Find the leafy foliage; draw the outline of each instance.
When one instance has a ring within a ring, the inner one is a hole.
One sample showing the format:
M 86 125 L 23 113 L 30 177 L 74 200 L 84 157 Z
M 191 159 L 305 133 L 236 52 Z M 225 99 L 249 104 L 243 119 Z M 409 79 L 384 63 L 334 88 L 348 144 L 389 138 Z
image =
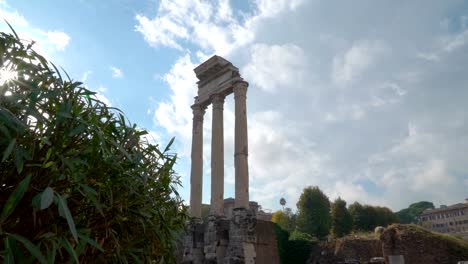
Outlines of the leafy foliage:
M 172 141 L 162 150 L 156 145 L 150 144 L 144 137 L 147 133 L 130 124 L 119 110 L 107 106 L 93 97 L 94 93 L 83 87 L 81 83 L 63 78 L 59 70 L 32 49 L 32 43 L 24 43 L 15 35 L 0 33 L 0 70 L 4 74 L 0 86 L 0 255 L 4 263 L 16 263 L 92 262 L 103 258 L 113 263 L 136 263 L 156 261 L 163 263 L 174 262 L 174 239 L 183 228 L 186 217 L 186 210 L 176 190 L 180 183 L 172 168 L 177 156 L 169 152 Z M 6 80 L 6 75 L 15 77 Z
M 278 252 L 280 259 L 281 264 L 285 264 L 287 259 L 288 254 L 287 249 L 288 240 L 289 236 L 289 232 L 283 229 L 277 224 L 275 224 L 274 228 L 276 236 L 278 251 Z
M 287 208 L 283 211 L 279 210 L 275 212 L 272 216 L 272 222 L 276 223 L 277 224 L 283 229 L 289 232 L 291 232 L 295 229 L 296 215 L 291 212 L 293 211 L 289 208 Z
M 420 202 L 414 203 L 409 206 L 409 207 L 396 212 L 397 217 L 399 218 L 399 222 L 403 224 L 417 223 L 416 218 L 419 215 L 425 210 L 428 209 L 433 209 L 435 208 L 433 202 L 421 201 Z
M 331 207 L 332 228 L 331 232 L 334 237 L 341 237 L 350 233 L 352 229 L 353 220 L 351 216 L 346 207 L 346 201 L 342 200 L 341 198 L 337 198 L 333 203 Z
M 275 224 L 275 230 L 277 241 L 279 257 L 282 264 L 299 264 L 303 263 L 305 264 L 311 253 L 312 247 L 317 241 L 312 238 L 309 234 L 303 233 L 296 230 L 289 236 L 289 232 L 283 229 L 277 224 Z
M 353 231 L 373 231 L 375 227 L 380 226 L 387 226 L 393 223 L 398 223 L 398 218 L 389 208 L 385 207 L 365 205 L 355 202 L 348 209 L 352 217 L 353 221 Z
M 297 204 L 298 211 L 297 224 L 299 231 L 310 234 L 310 235 L 321 239 L 330 233 L 329 232 L 331 223 L 330 210 L 330 202 L 327 196 L 316 186 L 312 187 L 308 187 L 304 189 Z

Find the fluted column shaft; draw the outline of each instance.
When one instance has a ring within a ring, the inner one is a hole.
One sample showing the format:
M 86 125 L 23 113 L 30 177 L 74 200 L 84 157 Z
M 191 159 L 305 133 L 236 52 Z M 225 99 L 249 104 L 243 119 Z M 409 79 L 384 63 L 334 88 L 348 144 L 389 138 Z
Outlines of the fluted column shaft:
M 224 207 L 224 158 L 223 113 L 224 96 L 217 94 L 212 96 L 212 108 L 213 112 L 212 119 L 212 131 L 211 154 L 211 207 L 210 214 L 218 216 L 224 215 L 223 209 Z
M 246 95 L 248 84 L 247 82 L 237 82 L 233 88 L 235 100 L 235 208 L 249 208 L 249 184 L 248 161 L 248 141 L 247 126 L 246 103 Z
M 195 103 L 192 107 L 193 111 L 193 127 L 192 136 L 191 165 L 191 181 L 190 204 L 190 216 L 202 219 L 201 218 L 202 199 L 203 177 L 203 119 L 206 107 Z

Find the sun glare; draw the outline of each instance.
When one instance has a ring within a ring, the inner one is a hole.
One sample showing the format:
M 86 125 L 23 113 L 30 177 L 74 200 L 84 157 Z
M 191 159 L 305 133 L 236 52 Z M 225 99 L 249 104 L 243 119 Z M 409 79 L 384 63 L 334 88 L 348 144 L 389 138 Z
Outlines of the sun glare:
M 0 85 L 4 85 L 7 82 L 17 78 L 17 72 L 15 71 L 4 68 L 3 68 L 1 69 L 0 70 Z

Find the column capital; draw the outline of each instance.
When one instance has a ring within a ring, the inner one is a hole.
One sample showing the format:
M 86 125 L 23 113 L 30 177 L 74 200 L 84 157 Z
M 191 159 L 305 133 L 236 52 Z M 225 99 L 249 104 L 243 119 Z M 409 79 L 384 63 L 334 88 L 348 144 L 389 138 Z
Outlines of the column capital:
M 193 114 L 193 120 L 196 121 L 203 121 L 203 117 L 205 113 L 206 107 L 206 106 L 199 104 L 195 104 L 191 106 Z
M 210 96 L 212 97 L 211 98 L 212 104 L 213 109 L 223 110 L 224 100 L 225 102 L 225 96 L 221 94 L 214 94 Z
M 238 81 L 240 82 L 236 82 L 233 86 L 234 97 L 236 98 L 239 96 L 246 97 L 247 89 L 249 85 L 248 82 L 244 81 Z

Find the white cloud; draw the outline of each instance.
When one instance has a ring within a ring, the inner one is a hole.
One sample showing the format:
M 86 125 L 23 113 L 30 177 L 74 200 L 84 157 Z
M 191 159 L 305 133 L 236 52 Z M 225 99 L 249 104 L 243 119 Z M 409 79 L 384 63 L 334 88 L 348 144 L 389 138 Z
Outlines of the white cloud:
M 184 148 L 181 154 L 189 157 L 191 133 L 191 123 L 192 115 L 190 106 L 193 104 L 193 99 L 197 91 L 196 84 L 196 78 L 193 69 L 197 66 L 190 59 L 189 55 L 186 55 L 178 60 L 167 74 L 165 74 L 163 78 L 171 90 L 171 94 L 170 101 L 160 102 L 156 109 L 154 117 L 154 122 L 157 126 L 164 127 L 168 133 L 177 134 L 180 141 L 184 142 Z
M 432 188 L 442 188 L 446 186 L 450 186 L 455 180 L 449 175 L 448 175 L 445 161 L 437 159 L 434 159 L 429 161 L 425 164 L 423 169 L 421 173 L 417 175 L 413 178 L 413 183 L 411 186 L 412 189 L 416 191 L 426 190 Z
M 123 71 L 121 69 L 114 66 L 111 66 L 110 69 L 112 73 L 112 77 L 115 78 L 122 78 L 123 76 Z
M 194 44 L 211 54 L 225 55 L 242 46 L 252 42 L 255 36 L 254 29 L 260 20 L 266 18 L 275 16 L 285 10 L 294 10 L 303 2 L 299 0 L 289 1 L 282 0 L 268 1 L 259 0 L 254 2 L 256 10 L 250 13 L 243 13 L 241 16 L 233 14 L 229 1 L 225 0 L 213 1 L 189 0 L 191 1 L 179 0 L 174 1 L 164 0 L 159 3 L 157 14 L 154 18 L 149 18 L 143 15 L 138 14 L 135 18 L 138 23 L 134 29 L 143 34 L 145 41 L 154 47 L 165 46 L 183 51 L 183 47 L 185 43 L 189 42 Z
M 259 87 L 268 92 L 275 92 L 283 86 L 288 86 L 293 83 L 302 83 L 303 76 L 305 73 L 305 55 L 300 47 L 292 44 L 270 46 L 263 44 L 254 44 L 251 49 L 251 57 L 250 62 L 244 69 L 244 73 L 247 79 Z
M 344 54 L 335 56 L 333 60 L 332 78 L 334 82 L 340 85 L 345 85 L 361 77 L 365 70 L 372 64 L 375 59 L 380 53 L 384 51 L 384 44 L 380 41 L 366 41 L 355 42 Z
M 468 40 L 468 29 L 457 34 L 447 37 L 443 40 L 444 44 L 444 51 L 449 52 L 451 52 L 467 44 Z
M 107 92 L 107 88 L 105 86 L 101 85 L 99 86 L 98 87 L 95 96 L 98 100 L 104 103 L 108 106 L 112 106 L 113 105 L 112 102 L 108 97 L 106 93 Z
M 33 41 L 35 42 L 34 49 L 41 54 L 46 56 L 47 58 L 52 59 L 55 52 L 58 51 L 63 51 L 69 43 L 71 39 L 67 33 L 57 30 L 46 30 L 35 27 L 28 22 L 26 18 L 17 11 L 10 7 L 5 1 L 0 1 L 0 17 L 8 22 L 23 41 L 29 42 Z M 0 30 L 11 33 L 11 31 L 7 24 L 2 21 L 0 24 Z
M 47 36 L 49 40 L 49 42 L 55 46 L 57 50 L 62 51 L 63 51 L 68 44 L 69 44 L 70 38 L 66 33 L 59 31 L 48 31 L 47 34 Z
M 433 61 L 434 62 L 439 60 L 440 58 L 437 54 L 431 53 L 426 53 L 420 52 L 415 55 L 419 58 L 429 61 Z
M 294 10 L 304 2 L 303 0 L 257 0 L 255 1 L 261 15 L 267 17 L 272 17 L 276 15 L 284 10 Z
M 86 83 L 89 77 L 93 72 L 89 70 L 85 72 L 84 72 L 82 76 L 80 81 L 84 83 Z

